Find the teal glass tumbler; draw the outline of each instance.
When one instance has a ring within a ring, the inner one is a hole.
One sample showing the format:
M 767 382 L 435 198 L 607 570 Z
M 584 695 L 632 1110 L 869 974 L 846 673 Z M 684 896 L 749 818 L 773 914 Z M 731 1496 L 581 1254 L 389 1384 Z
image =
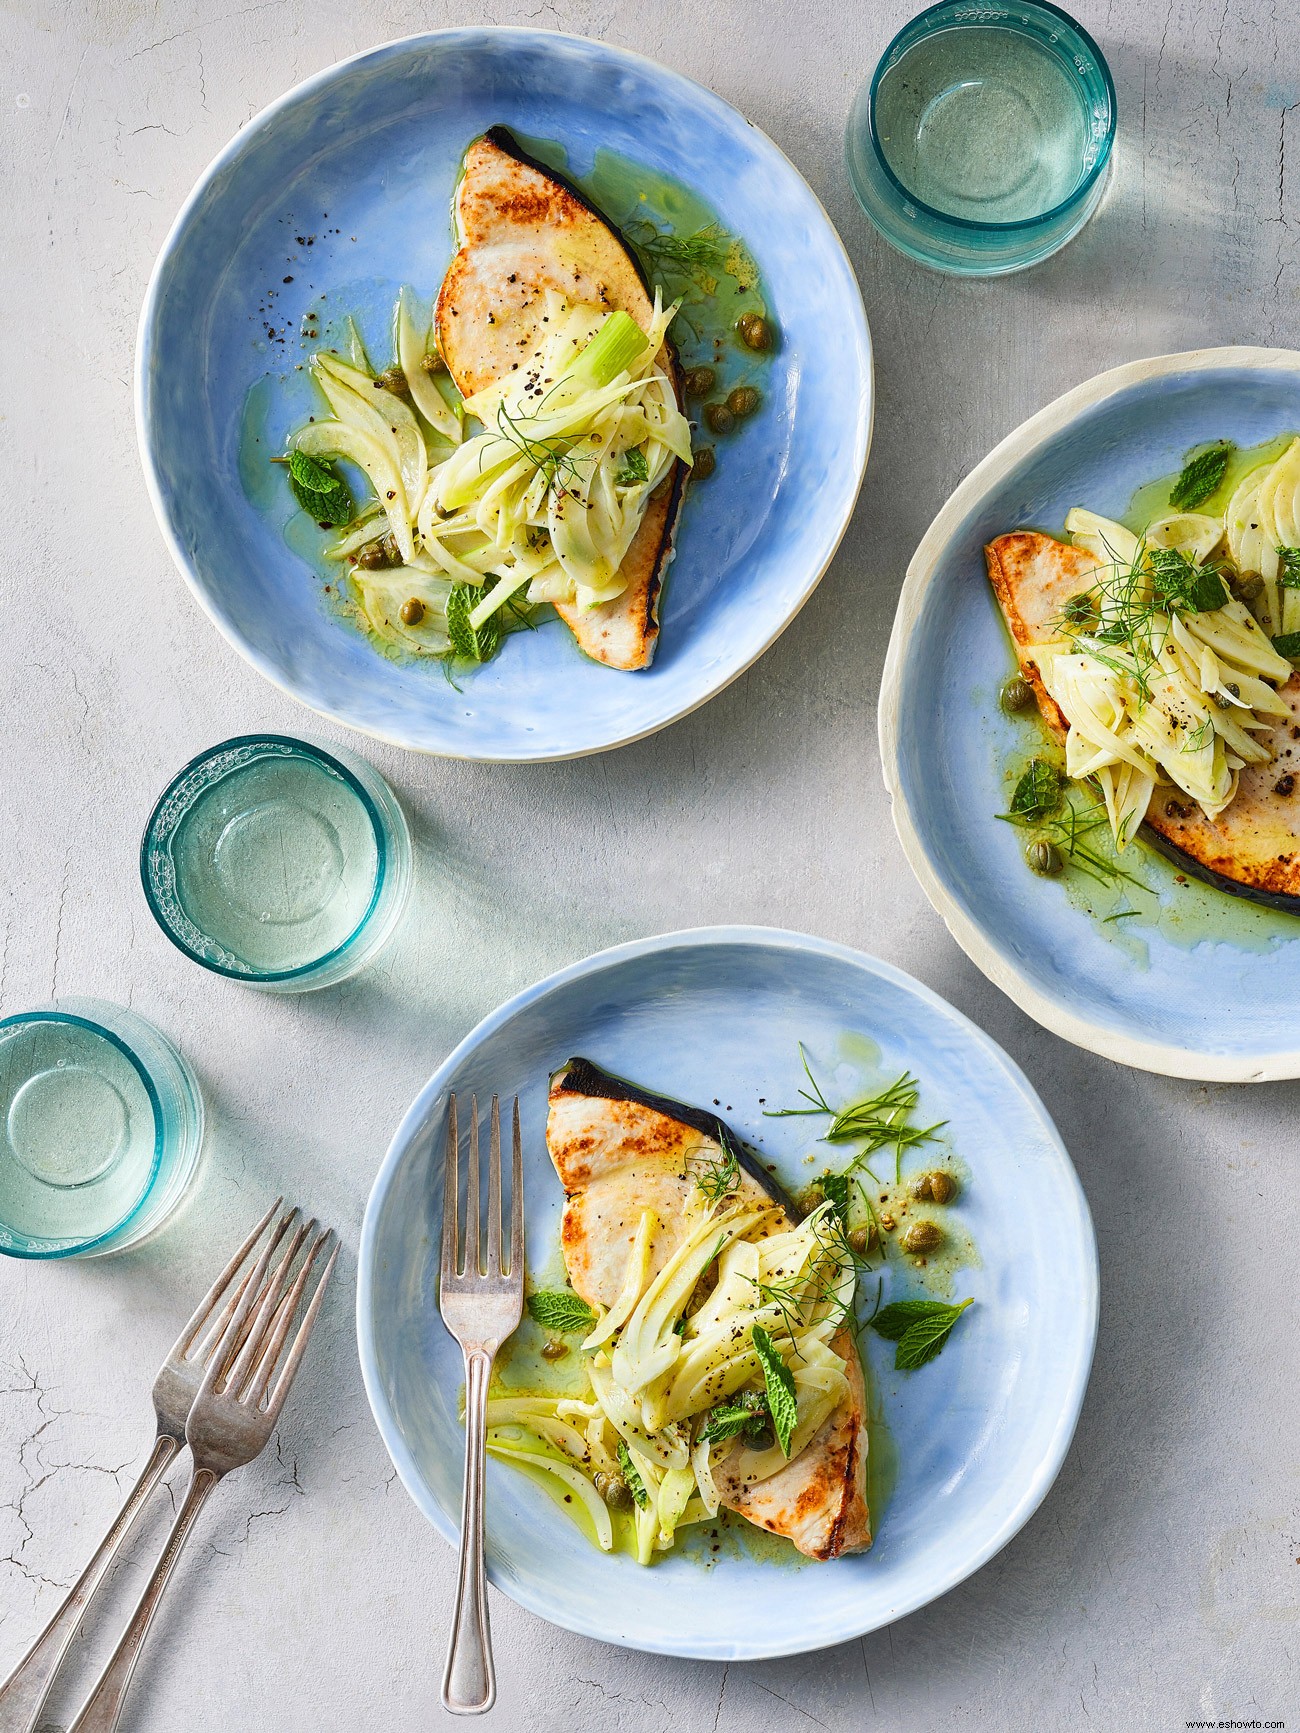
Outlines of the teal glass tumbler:
M 994 276 L 1028 268 L 1058 251 L 1087 223 L 1104 197 L 1116 126 L 1115 89 L 1105 60 L 1086 30 L 1046 0 L 1006 0 L 989 4 L 942 0 L 911 21 L 891 42 L 870 81 L 860 89 L 847 124 L 846 155 L 850 181 L 865 213 L 892 246 L 930 268 L 961 275 Z
M 204 1108 L 197 1080 L 181 1054 L 156 1028 L 129 1010 L 96 1000 L 76 999 L 0 1019 L 0 1254 L 29 1259 L 98 1256 L 132 1247 L 157 1229 L 177 1205 L 197 1167 L 203 1138 Z
M 146 902 L 165 934 L 184 954 L 213 972 L 277 994 L 329 987 L 353 975 L 373 959 L 394 932 L 406 905 L 413 876 L 413 853 L 409 828 L 395 795 L 375 769 L 341 748 L 285 735 L 240 736 L 215 746 L 184 767 L 160 797 L 147 823 L 141 846 L 141 875 Z

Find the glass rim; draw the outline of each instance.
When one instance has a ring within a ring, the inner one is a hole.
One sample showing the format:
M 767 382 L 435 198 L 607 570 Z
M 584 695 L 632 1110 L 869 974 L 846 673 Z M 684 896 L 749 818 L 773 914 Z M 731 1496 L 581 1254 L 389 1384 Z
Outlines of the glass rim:
M 154 1149 L 152 1162 L 141 1191 L 121 1218 L 101 1234 L 59 1243 L 36 1236 L 22 1235 L 29 1243 L 27 1250 L 9 1246 L 0 1248 L 0 1254 L 37 1261 L 81 1255 L 101 1247 L 130 1224 L 145 1206 L 161 1170 L 165 1139 L 164 1117 L 161 1099 L 151 1074 L 141 1058 L 126 1041 L 112 1030 L 81 1013 L 52 1006 L 43 1010 L 15 1013 L 0 1019 L 0 1031 L 25 1024 L 57 1022 L 86 1029 L 118 1049 L 133 1067 L 147 1093 L 154 1120 Z M 6 1233 L 20 1232 L 5 1222 Z
M 1050 0 L 1017 0 L 1025 8 L 1060 20 L 1074 32 L 1092 55 L 1104 87 L 1108 106 L 1108 125 L 1101 149 L 1085 176 L 1064 201 L 1036 216 L 1007 222 L 981 221 L 946 213 L 929 204 L 910 191 L 892 170 L 881 149 L 876 126 L 876 105 L 880 82 L 900 44 L 908 37 L 918 42 L 929 32 L 921 28 L 936 14 L 950 10 L 956 0 L 938 0 L 900 28 L 884 50 L 870 81 L 867 106 L 868 131 L 874 157 L 892 187 L 918 211 L 940 223 L 976 233 L 1010 236 L 1049 226 L 1085 199 L 1109 163 L 1116 133 L 1117 99 L 1111 71 L 1095 40 L 1082 24 Z M 954 18 L 953 25 L 964 22 L 968 27 L 977 28 L 995 24 L 1015 28 L 1009 5 L 1004 16 L 996 18 L 985 16 L 962 21 Z
M 187 957 L 214 974 L 243 983 L 284 983 L 312 975 L 336 961 L 353 945 L 373 918 L 389 878 L 389 846 L 384 822 L 376 802 L 352 770 L 327 749 L 303 738 L 275 733 L 260 733 L 231 737 L 196 755 L 175 774 L 156 800 L 145 826 L 140 845 L 140 874 L 145 899 L 162 933 Z M 309 962 L 288 970 L 234 970 L 195 951 L 174 929 L 160 907 L 151 883 L 150 858 L 155 845 L 155 826 L 164 804 L 192 773 L 223 751 L 266 744 L 286 746 L 313 758 L 336 772 L 359 798 L 368 817 L 377 852 L 375 882 L 369 902 L 353 929 L 340 943 Z

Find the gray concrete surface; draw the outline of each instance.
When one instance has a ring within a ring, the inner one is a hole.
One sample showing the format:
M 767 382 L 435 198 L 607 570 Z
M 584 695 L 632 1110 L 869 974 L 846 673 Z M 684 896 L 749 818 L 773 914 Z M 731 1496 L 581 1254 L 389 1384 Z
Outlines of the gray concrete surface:
M 1067 386 L 1125 359 L 1212 342 L 1300 342 L 1295 268 L 1300 174 L 1300 45 L 1289 8 L 1262 0 L 1117 5 L 1075 0 L 1115 68 L 1122 117 L 1117 176 L 1102 214 L 1068 251 L 1033 274 L 967 286 L 913 268 L 877 239 L 851 200 L 839 145 L 848 102 L 909 6 L 718 0 L 709 6 L 590 0 L 491 8 L 285 0 L 199 9 L 185 0 L 8 0 L 0 81 L 6 557 L 0 563 L 0 1003 L 6 1011 L 85 991 L 130 1002 L 178 1039 L 201 1073 L 214 1124 L 201 1184 L 181 1219 L 146 1249 L 105 1263 L 0 1268 L 0 1669 L 8 1668 L 73 1577 L 146 1447 L 145 1392 L 218 1244 L 283 1187 L 343 1225 L 344 1273 L 275 1453 L 210 1505 L 142 1665 L 123 1728 L 354 1733 L 433 1726 L 454 1561 L 398 1487 L 364 1404 L 350 1321 L 358 1223 L 373 1171 L 401 1110 L 441 1056 L 487 1009 L 541 973 L 613 941 L 682 926 L 735 919 L 800 927 L 865 947 L 914 972 L 987 1028 L 1030 1073 L 1072 1148 L 1097 1221 L 1104 1281 L 1100 1352 L 1074 1450 L 1044 1507 L 999 1558 L 942 1602 L 856 1644 L 799 1659 L 730 1667 L 645 1658 L 565 1635 L 493 1597 L 504 1729 L 706 1733 L 1183 1728 L 1199 1717 L 1296 1724 L 1300 1560 L 1295 1248 L 1300 1221 L 1293 1125 L 1300 1085 L 1202 1088 L 1132 1073 L 1069 1048 L 1031 1023 L 966 963 L 910 879 L 890 825 L 876 757 L 874 704 L 894 602 L 910 550 L 953 484 L 1009 429 Z M 875 448 L 855 521 L 821 590 L 777 645 L 734 687 L 680 726 L 614 755 L 560 767 L 488 769 L 371 750 L 415 813 L 422 858 L 415 914 L 384 963 L 350 987 L 278 1001 L 199 976 L 152 927 L 135 879 L 138 830 L 166 775 L 198 749 L 233 732 L 308 723 L 217 638 L 174 573 L 151 515 L 136 457 L 130 385 L 136 317 L 151 261 L 178 206 L 208 159 L 268 100 L 333 60 L 394 35 L 474 18 L 577 30 L 636 48 L 706 82 L 777 139 L 823 198 L 856 262 L 877 347 Z M 116 1584 L 120 1603 L 144 1580 L 165 1499 Z M 587 887 L 563 912 L 535 903 L 539 857 L 549 883 Z M 101 1619 L 78 1657 L 84 1674 L 110 1633 Z

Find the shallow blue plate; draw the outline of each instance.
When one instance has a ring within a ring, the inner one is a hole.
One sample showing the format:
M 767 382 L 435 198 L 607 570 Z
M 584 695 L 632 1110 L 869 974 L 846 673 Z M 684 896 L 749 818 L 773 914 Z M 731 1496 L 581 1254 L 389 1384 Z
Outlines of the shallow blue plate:
M 306 81 L 245 126 L 201 179 L 162 249 L 145 302 L 138 350 L 137 411 L 145 472 L 158 516 L 176 561 L 219 630 L 271 681 L 336 720 L 401 745 L 468 758 L 519 760 L 581 755 L 641 737 L 700 705 L 744 670 L 776 638 L 815 587 L 848 523 L 867 458 L 873 402 L 870 344 L 860 293 L 840 241 L 813 193 L 774 144 L 707 89 L 641 58 L 592 41 L 527 30 L 463 29 L 410 38 L 373 50 Z M 498 659 L 452 688 L 436 663 L 390 663 L 331 609 L 307 563 L 284 544 L 293 505 L 283 485 L 248 496 L 240 472 L 241 429 L 248 411 L 274 451 L 309 409 L 297 367 L 318 344 L 300 338 L 302 316 L 325 293 L 325 314 L 355 312 L 377 355 L 389 354 L 392 305 L 403 282 L 432 296 L 451 256 L 450 199 L 465 147 L 494 122 L 563 145 L 578 179 L 603 145 L 691 186 L 758 259 L 781 337 L 759 416 L 730 441 L 715 478 L 688 499 L 666 588 L 658 652 L 651 671 L 620 674 L 585 660 L 559 622 L 513 638 Z M 249 405 L 249 389 L 269 374 L 286 386 Z
M 1241 1081 L 1300 1076 L 1300 921 L 1200 887 L 1180 890 L 1156 863 L 1140 870 L 1161 888 L 1161 917 L 1106 924 L 1070 902 L 1060 881 L 1035 879 L 1024 867 L 1024 833 L 993 819 L 1008 803 L 1002 767 L 1026 750 L 1025 726 L 1001 715 L 996 698 L 1015 661 L 985 574 L 983 544 L 1004 531 L 1030 526 L 1057 533 L 1075 504 L 1119 518 L 1140 486 L 1178 470 L 1190 446 L 1225 437 L 1246 448 L 1300 425 L 1300 353 L 1224 347 L 1141 361 L 1104 373 L 1054 402 L 1010 436 L 964 480 L 928 530 L 909 567 L 892 635 L 880 701 L 880 752 L 900 840 L 926 893 L 968 955 L 1028 1013 L 1063 1037 L 1124 1064 L 1202 1080 Z M 1150 910 L 1152 901 L 1135 894 L 1133 906 Z
M 826 1564 L 772 1562 L 729 1547 L 710 1565 L 674 1552 L 648 1569 L 596 1550 L 534 1484 L 504 1464 L 488 1464 L 488 1557 L 491 1580 L 523 1606 L 580 1633 L 640 1649 L 722 1660 L 803 1652 L 851 1638 L 895 1620 L 955 1586 L 1003 1547 L 1041 1502 L 1061 1465 L 1079 1413 L 1094 1349 L 1098 1301 L 1097 1255 L 1087 1205 L 1062 1142 L 1026 1078 L 985 1034 L 913 979 L 872 958 L 824 941 L 767 929 L 721 927 L 651 939 L 604 952 L 527 989 L 484 1021 L 436 1072 L 401 1124 L 371 1194 L 362 1232 L 358 1300 L 359 1351 L 368 1394 L 383 1439 L 411 1497 L 448 1541 L 458 1537 L 462 1435 L 456 1412 L 462 1359 L 436 1315 L 436 1283 L 446 1091 L 521 1096 L 530 1269 L 555 1274 L 562 1197 L 544 1145 L 548 1073 L 578 1052 L 657 1091 L 719 1110 L 798 1186 L 828 1160 L 811 1120 L 764 1118 L 761 1104 L 793 1103 L 803 1080 L 796 1043 L 805 1042 L 816 1074 L 830 1091 L 863 1085 L 863 1053 L 873 1042 L 887 1080 L 910 1068 L 921 1080 L 921 1116 L 946 1121 L 956 1159 L 970 1174 L 955 1208 L 977 1244 L 981 1265 L 958 1275 L 958 1295 L 976 1298 L 942 1356 L 916 1375 L 892 1371 L 892 1351 L 866 1331 L 874 1394 L 900 1458 L 896 1486 L 873 1518 L 877 1538 L 869 1552 Z

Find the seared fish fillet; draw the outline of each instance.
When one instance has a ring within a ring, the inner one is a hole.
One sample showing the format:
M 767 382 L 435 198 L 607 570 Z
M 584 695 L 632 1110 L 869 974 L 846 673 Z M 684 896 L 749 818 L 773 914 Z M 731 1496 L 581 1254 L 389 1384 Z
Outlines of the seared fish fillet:
M 556 290 L 573 302 L 626 311 L 643 329 L 649 329 L 654 299 L 635 256 L 617 229 L 566 179 L 528 156 L 505 127 L 494 127 L 468 150 L 453 209 L 458 248 L 442 284 L 435 315 L 439 349 L 456 384 L 467 397 L 518 367 L 537 341 L 545 290 Z M 638 669 L 650 665 L 658 634 L 658 607 L 664 573 L 670 559 L 687 468 L 678 461 L 653 496 L 621 569 L 629 584 L 620 596 L 593 609 L 563 603 L 556 607 L 586 655 L 615 669 Z M 661 361 L 682 397 L 675 355 L 667 343 Z
M 561 1236 L 570 1285 L 590 1304 L 608 1307 L 619 1294 L 642 1209 L 653 1207 L 661 1225 L 652 1244 L 652 1270 L 661 1269 L 677 1243 L 676 1225 L 695 1183 L 691 1163 L 719 1158 L 724 1137 L 741 1164 L 740 1197 L 746 1201 L 776 1203 L 785 1213 L 784 1227 L 797 1219 L 787 1195 L 717 1116 L 644 1092 L 579 1057 L 557 1072 L 551 1083 L 547 1133 L 548 1151 L 567 1195 Z M 850 1392 L 801 1455 L 766 1480 L 746 1486 L 734 1470 L 739 1448 L 715 1472 L 723 1504 L 770 1531 L 790 1538 L 801 1552 L 822 1560 L 870 1546 L 871 1534 L 865 1487 L 867 1440 L 864 1384 L 853 1333 L 844 1329 L 831 1344 L 847 1363 Z
M 1216 820 L 1210 820 L 1177 789 L 1157 789 L 1143 828 L 1151 842 L 1186 872 L 1225 891 L 1300 914 L 1300 677 L 1297 673 L 1280 690 L 1292 713 L 1261 741 L 1272 746 L 1274 761 L 1244 768 L 1235 799 Z M 1091 586 L 1098 563 L 1093 556 L 1038 532 L 1019 531 L 998 538 L 985 547 L 988 575 L 1013 638 L 1021 671 L 1034 688 L 1043 717 L 1063 738 L 1067 721 L 1044 688 L 1034 658 L 1034 647 L 1060 641 L 1055 625 L 1070 597 Z

